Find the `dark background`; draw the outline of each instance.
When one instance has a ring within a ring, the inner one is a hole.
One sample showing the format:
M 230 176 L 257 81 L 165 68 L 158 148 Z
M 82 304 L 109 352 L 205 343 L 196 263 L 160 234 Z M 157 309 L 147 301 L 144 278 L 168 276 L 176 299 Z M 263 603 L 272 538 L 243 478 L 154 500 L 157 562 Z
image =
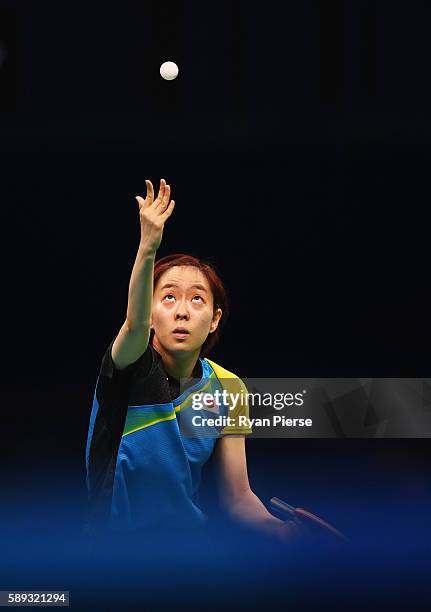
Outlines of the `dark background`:
M 178 250 L 213 260 L 229 288 L 232 314 L 212 359 L 243 377 L 345 376 L 430 377 L 429 191 L 431 6 L 422 0 L 407 3 L 306 0 L 294 3 L 237 1 L 115 3 L 10 2 L 0 1 L 0 38 L 6 51 L 0 71 L 0 118 L 3 318 L 2 455 L 4 486 L 13 507 L 24 499 L 22 517 L 31 515 L 40 498 L 26 495 L 36 485 L 41 498 L 72 495 L 85 508 L 84 453 L 93 390 L 103 353 L 125 319 L 128 282 L 140 236 L 135 194 L 144 194 L 146 177 L 156 185 L 162 176 L 171 184 L 176 208 L 165 229 L 159 257 Z M 322 514 L 353 534 L 349 511 L 363 507 L 368 522 L 378 519 L 383 528 L 388 509 L 376 503 L 407 503 L 410 516 L 431 499 L 429 440 L 248 440 L 248 456 L 251 485 L 265 502 L 273 494 Z M 158 75 L 161 62 L 171 59 L 179 65 L 179 78 L 168 83 Z M 391 527 L 396 539 L 403 519 Z

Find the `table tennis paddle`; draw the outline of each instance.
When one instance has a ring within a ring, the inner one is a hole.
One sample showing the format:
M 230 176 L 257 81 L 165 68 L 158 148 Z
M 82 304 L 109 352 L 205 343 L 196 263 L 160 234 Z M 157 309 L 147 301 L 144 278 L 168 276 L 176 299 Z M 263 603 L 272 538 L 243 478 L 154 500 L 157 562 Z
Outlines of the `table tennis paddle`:
M 302 508 L 296 508 L 284 501 L 276 497 L 271 497 L 270 502 L 271 506 L 285 515 L 287 515 L 290 520 L 294 520 L 307 526 L 315 527 L 320 529 L 325 533 L 329 535 L 331 534 L 337 538 L 342 540 L 347 543 L 351 543 L 349 539 L 345 536 L 337 529 L 321 518 L 310 512 Z

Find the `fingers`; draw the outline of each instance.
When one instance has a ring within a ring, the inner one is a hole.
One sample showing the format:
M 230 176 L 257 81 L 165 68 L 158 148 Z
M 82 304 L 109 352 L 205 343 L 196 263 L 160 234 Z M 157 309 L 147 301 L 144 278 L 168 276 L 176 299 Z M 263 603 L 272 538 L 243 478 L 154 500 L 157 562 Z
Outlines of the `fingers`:
M 148 207 L 153 206 L 157 213 L 164 215 L 168 218 L 172 212 L 175 203 L 173 201 L 169 202 L 171 191 L 170 185 L 167 185 L 165 179 L 161 179 L 160 184 L 159 191 L 156 199 L 154 201 L 154 189 L 150 180 L 145 180 L 147 190 L 147 194 L 145 199 L 140 196 L 135 196 L 135 198 L 138 202 L 140 210 Z
M 278 535 L 282 541 L 290 543 L 297 542 L 300 538 L 300 531 L 298 525 L 292 520 L 288 520 L 283 522 L 280 526 L 278 530 Z
M 173 200 L 172 199 L 165 211 L 161 216 L 163 220 L 164 221 L 165 221 L 170 217 L 175 206 L 175 201 Z
M 139 208 L 140 210 L 149 206 L 153 203 L 154 195 L 154 191 L 153 186 L 150 180 L 145 180 L 146 188 L 147 191 L 145 200 L 143 197 L 139 196 L 135 196 L 135 198 L 139 204 Z
M 137 200 L 139 207 L 140 211 L 145 205 L 145 199 L 140 196 L 135 196 L 136 201 Z
M 160 200 L 158 199 L 156 206 L 157 212 L 160 213 L 164 213 L 168 206 L 170 197 L 171 190 L 170 185 L 165 184 L 164 189 L 163 195 Z
M 166 181 L 163 179 L 160 180 L 160 185 L 158 194 L 156 199 L 154 202 L 154 203 L 156 207 L 160 204 L 164 195 L 166 185 Z
M 292 519 L 289 519 L 283 523 L 281 531 L 281 539 L 289 543 L 293 543 L 302 545 L 308 543 L 312 541 L 312 533 L 300 522 L 296 518 Z
M 151 205 L 154 199 L 154 191 L 153 186 L 150 180 L 145 180 L 147 191 L 146 201 L 148 205 Z

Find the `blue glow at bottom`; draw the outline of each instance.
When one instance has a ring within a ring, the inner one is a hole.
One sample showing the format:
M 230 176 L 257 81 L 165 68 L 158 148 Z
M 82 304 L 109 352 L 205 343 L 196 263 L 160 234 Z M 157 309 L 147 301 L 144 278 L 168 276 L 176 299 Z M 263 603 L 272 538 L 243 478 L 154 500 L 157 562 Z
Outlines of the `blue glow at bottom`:
M 214 519 L 200 532 L 167 530 L 106 539 L 90 550 L 90 541 L 84 533 L 85 505 L 81 496 L 63 491 L 41 496 L 40 491 L 33 494 L 30 508 L 23 500 L 15 500 L 1 510 L 2 557 L 0 565 L 1 589 L 40 590 L 64 589 L 70 591 L 71 606 L 80 609 L 123 609 L 131 606 L 150 610 L 179 608 L 196 609 L 266 609 L 270 604 L 297 610 L 313 606 L 339 606 L 344 609 L 384 607 L 424 610 L 431 591 L 429 586 L 430 550 L 429 504 L 425 504 L 412 515 L 412 508 L 406 500 L 378 500 L 372 505 L 351 508 L 342 526 L 353 545 L 328 548 L 317 543 L 295 546 L 279 543 Z

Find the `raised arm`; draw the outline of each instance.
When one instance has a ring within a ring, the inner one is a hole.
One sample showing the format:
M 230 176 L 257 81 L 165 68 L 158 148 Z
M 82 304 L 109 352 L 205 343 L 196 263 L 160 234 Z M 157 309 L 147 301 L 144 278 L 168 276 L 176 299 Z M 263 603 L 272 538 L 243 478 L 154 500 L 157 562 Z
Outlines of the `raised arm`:
M 165 180 L 161 178 L 158 196 L 154 200 L 154 190 L 151 181 L 146 180 L 147 195 L 145 199 L 136 195 L 139 206 L 139 210 L 141 233 L 140 243 L 132 271 L 129 286 L 127 311 L 126 318 L 112 346 L 112 358 L 116 368 L 122 370 L 135 361 L 145 352 L 149 341 L 153 291 L 153 282 L 154 264 L 156 252 L 161 242 L 165 222 L 171 215 L 175 204 L 174 200 L 170 200 L 170 186 L 166 184 Z

